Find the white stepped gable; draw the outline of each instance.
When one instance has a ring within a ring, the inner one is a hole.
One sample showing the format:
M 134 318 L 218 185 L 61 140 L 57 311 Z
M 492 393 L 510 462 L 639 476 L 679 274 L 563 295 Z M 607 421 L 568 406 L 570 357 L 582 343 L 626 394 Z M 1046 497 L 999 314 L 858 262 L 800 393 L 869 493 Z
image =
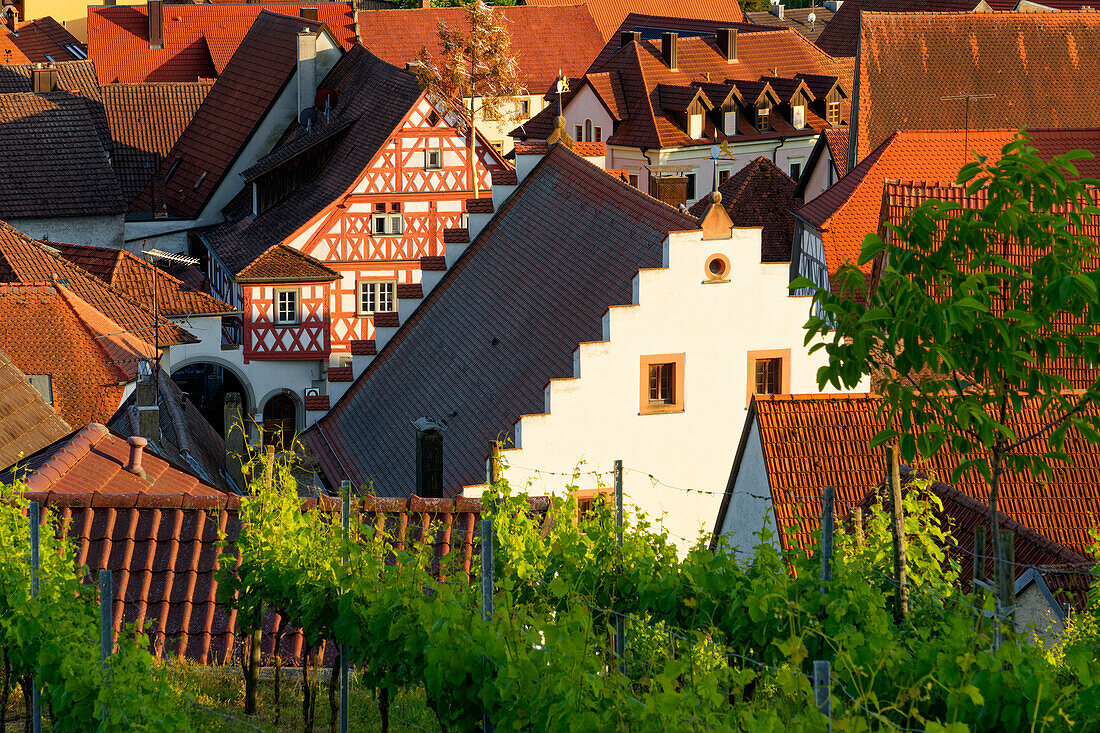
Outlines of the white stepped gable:
M 728 239 L 704 239 L 702 231 L 671 233 L 665 244 L 665 267 L 638 271 L 634 279 L 633 304 L 610 307 L 603 317 L 603 340 L 578 344 L 572 378 L 551 379 L 544 391 L 544 414 L 522 416 L 515 426 L 514 448 L 505 452 L 506 476 L 514 487 L 531 484 L 532 492 L 563 492 L 565 480 L 548 472 L 570 473 L 583 460 L 582 472 L 580 488 L 610 487 L 614 459 L 622 459 L 628 470 L 624 477 L 626 501 L 652 516 L 667 513 L 666 527 L 683 548 L 703 530 L 711 531 L 746 417 L 749 392 L 749 352 L 790 351 L 785 362 L 791 392 L 816 392 L 815 376 L 823 354 L 808 355 L 801 342 L 810 299 L 788 297 L 789 263 L 760 263 L 761 229 L 733 229 Z M 682 369 L 682 409 L 661 414 L 641 414 L 648 407 L 648 365 L 643 369 L 642 358 L 656 355 Z M 705 267 L 714 254 L 729 258 L 728 280 L 708 283 Z M 668 486 L 705 492 L 684 492 Z

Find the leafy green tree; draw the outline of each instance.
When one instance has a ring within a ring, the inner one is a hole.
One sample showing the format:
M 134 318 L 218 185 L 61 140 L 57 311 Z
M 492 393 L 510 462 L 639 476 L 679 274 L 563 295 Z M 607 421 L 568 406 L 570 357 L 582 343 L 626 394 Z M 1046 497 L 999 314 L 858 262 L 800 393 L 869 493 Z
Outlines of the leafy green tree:
M 818 384 L 852 388 L 868 375 L 880 376 L 886 427 L 871 440 L 872 447 L 897 441 L 902 459 L 911 461 L 949 447 L 962 457 L 951 481 L 973 468 L 987 481 L 994 557 L 1000 557 L 997 511 L 999 486 L 1006 471 L 1052 476 L 1054 461 L 1072 462 L 1062 446 L 1071 427 L 1090 442 L 1100 442 L 1100 419 L 1094 407 L 1100 395 L 1100 378 L 1073 391 L 1063 368 L 1067 363 L 1096 376 L 1100 361 L 1100 279 L 1095 241 L 1083 233 L 1098 220 L 1096 180 L 1080 178 L 1072 161 L 1094 157 L 1084 150 L 1043 161 L 1022 132 L 997 162 L 980 159 L 965 166 L 957 178 L 967 194 L 985 200 L 981 208 L 965 208 L 933 199 L 919 205 L 900 226 L 888 226 L 887 242 L 874 233 L 866 236 L 858 264 L 842 264 L 835 275 L 836 292 L 816 287 L 813 315 L 807 324 L 806 345 L 820 337 L 829 361 L 818 371 Z M 1038 408 L 1044 423 L 1032 433 L 1018 434 L 1015 416 L 1027 403 Z M 878 283 L 869 293 L 860 267 L 877 259 Z M 1005 582 L 1004 565 L 998 561 L 998 584 Z M 801 277 L 791 287 L 815 287 Z

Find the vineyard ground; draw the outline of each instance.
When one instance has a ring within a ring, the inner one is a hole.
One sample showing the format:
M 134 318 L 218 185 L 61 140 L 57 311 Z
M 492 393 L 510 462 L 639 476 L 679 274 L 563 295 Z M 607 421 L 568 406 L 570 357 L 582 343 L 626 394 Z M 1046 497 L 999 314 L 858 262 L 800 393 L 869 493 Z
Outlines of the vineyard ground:
M 273 670 L 262 670 L 259 691 L 259 714 L 251 718 L 243 714 L 244 680 L 239 668 L 211 667 L 178 663 L 169 665 L 171 683 L 192 704 L 191 718 L 196 731 L 236 733 L 299 733 L 303 730 L 301 713 L 302 695 L 300 669 L 284 670 L 281 688 L 282 709 L 279 723 L 275 725 L 274 680 Z M 391 731 L 404 733 L 413 731 L 438 730 L 438 723 L 426 705 L 422 689 L 402 690 L 390 704 Z M 375 691 L 357 685 L 353 676 L 351 689 L 349 729 L 353 731 L 372 731 L 381 729 Z M 328 733 L 330 720 L 327 670 L 321 670 L 321 689 L 318 697 L 314 730 L 318 733 Z M 7 724 L 3 733 L 21 733 L 24 729 L 24 710 L 22 696 L 16 692 L 9 701 Z M 45 720 L 42 731 L 50 731 L 50 724 Z

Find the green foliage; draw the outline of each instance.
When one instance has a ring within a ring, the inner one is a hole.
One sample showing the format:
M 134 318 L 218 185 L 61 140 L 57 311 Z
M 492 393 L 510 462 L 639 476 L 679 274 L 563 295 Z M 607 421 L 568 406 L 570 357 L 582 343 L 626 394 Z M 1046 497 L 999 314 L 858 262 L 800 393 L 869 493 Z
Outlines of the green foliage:
M 42 707 L 50 716 L 53 731 L 190 730 L 176 698 L 147 650 L 133 642 L 134 629 L 123 629 L 106 673 L 100 661 L 98 600 L 95 585 L 82 583 L 84 569 L 76 565 L 74 549 L 66 537 L 60 540 L 49 525 L 40 533 L 39 593 L 32 598 L 30 577 L 29 522 L 24 513 L 29 505 L 19 487 L 0 487 L 0 645 L 13 677 L 22 685 L 27 696 L 32 675 L 41 692 Z M 101 708 L 107 706 L 107 719 L 102 721 Z
M 1100 664 L 1082 652 L 1053 664 L 1028 637 L 1009 633 L 995 652 L 982 601 L 953 587 L 958 571 L 944 554 L 951 532 L 936 520 L 936 502 L 916 491 L 906 498 L 912 608 L 906 627 L 895 627 L 891 606 L 888 517 L 877 511 L 868 518 L 864 544 L 840 533 L 831 582 L 821 582 L 818 560 L 799 552 L 781 552 L 764 536 L 751 563 L 741 563 L 725 547 L 714 553 L 700 543 L 681 556 L 666 534 L 643 517 L 629 517 L 618 546 L 612 507 L 601 501 L 578 519 L 573 493 L 552 499 L 550 521 L 530 513 L 526 497 L 500 482 L 482 498 L 496 530 L 494 616 L 482 621 L 477 562 L 469 579 L 459 565 L 459 551 L 438 558 L 428 535 L 421 538 L 412 521 L 404 546 L 370 518 L 352 524 L 346 541 L 336 515 L 316 508 L 303 512 L 287 475 L 243 500 L 239 569 L 224 561 L 227 593 L 239 592 L 243 611 L 262 601 L 305 629 L 311 644 L 325 637 L 347 648 L 365 686 L 390 690 L 421 689 L 440 723 L 453 730 L 475 730 L 486 713 L 499 730 L 671 730 L 820 731 L 825 722 L 812 703 L 811 662 L 825 658 L 833 663 L 833 729 L 1032 730 L 1088 729 L 1100 723 L 1094 684 Z M 617 616 L 627 617 L 627 651 L 623 660 L 614 658 L 612 636 Z M 451 541 L 461 537 L 457 521 Z

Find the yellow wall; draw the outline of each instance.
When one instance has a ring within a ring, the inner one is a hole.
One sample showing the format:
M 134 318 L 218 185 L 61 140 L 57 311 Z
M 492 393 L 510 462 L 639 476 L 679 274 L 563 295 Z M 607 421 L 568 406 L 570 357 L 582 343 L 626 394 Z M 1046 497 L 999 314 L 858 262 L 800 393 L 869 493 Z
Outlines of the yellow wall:
M 75 36 L 84 43 L 87 39 L 87 10 L 90 0 L 25 0 L 23 19 L 28 20 L 49 16 L 61 23 Z

